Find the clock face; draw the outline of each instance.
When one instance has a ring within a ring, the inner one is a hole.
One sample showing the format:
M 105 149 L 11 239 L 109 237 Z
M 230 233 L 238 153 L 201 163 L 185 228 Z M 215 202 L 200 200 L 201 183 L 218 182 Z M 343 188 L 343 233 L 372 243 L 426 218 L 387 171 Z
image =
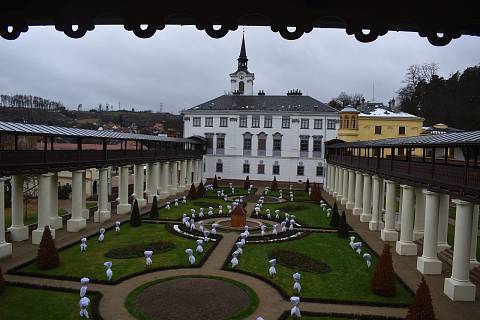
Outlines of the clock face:
M 239 72 L 239 77 L 240 79 L 244 79 L 245 75 L 245 73 L 241 72 L 240 74 Z

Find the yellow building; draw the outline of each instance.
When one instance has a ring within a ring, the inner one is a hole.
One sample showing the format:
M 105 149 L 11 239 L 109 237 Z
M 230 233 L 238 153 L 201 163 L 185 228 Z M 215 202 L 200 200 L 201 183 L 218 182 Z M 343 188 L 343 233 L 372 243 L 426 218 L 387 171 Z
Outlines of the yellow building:
M 404 112 L 395 112 L 379 107 L 373 109 L 367 112 L 362 112 L 350 106 L 347 106 L 339 112 L 340 126 L 338 132 L 338 139 L 348 142 L 385 139 L 388 138 L 397 138 L 402 137 L 417 136 L 421 134 L 424 120 L 423 118 Z M 399 155 L 402 155 L 403 150 L 399 150 Z

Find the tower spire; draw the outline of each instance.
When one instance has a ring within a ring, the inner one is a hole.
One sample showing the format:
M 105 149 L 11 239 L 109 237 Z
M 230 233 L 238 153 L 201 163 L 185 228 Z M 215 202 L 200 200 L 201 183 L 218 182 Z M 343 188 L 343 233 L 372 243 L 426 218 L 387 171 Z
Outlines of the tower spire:
M 238 60 L 238 69 L 241 70 L 247 70 L 247 66 L 248 60 L 246 53 L 245 43 L 244 34 L 244 30 L 242 36 L 242 41 L 240 53 Z

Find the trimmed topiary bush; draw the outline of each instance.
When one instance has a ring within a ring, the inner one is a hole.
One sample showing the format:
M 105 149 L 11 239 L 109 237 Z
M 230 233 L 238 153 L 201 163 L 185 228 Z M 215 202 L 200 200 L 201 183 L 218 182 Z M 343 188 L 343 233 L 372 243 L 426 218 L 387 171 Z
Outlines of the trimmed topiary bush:
M 284 266 L 300 271 L 315 273 L 326 273 L 331 271 L 331 267 L 325 263 L 321 261 L 308 256 L 298 252 L 292 251 L 285 249 L 274 249 L 268 254 L 269 259 L 277 258 L 277 263 Z
M 152 204 L 149 216 L 150 216 L 150 219 L 158 219 L 159 217 L 157 201 L 157 197 L 155 195 L 152 202 Z
M 372 281 L 372 291 L 376 294 L 382 296 L 390 297 L 395 295 L 396 287 L 395 275 L 393 267 L 392 258 L 389 244 L 385 244 L 381 255 L 377 261 Z
M 249 189 L 249 188 L 251 184 L 249 178 L 248 174 L 244 182 L 244 189 Z
M 175 243 L 168 241 L 163 241 L 159 240 L 154 242 L 146 243 L 134 244 L 123 247 L 115 248 L 108 251 L 105 255 L 106 257 L 116 259 L 121 259 L 138 258 L 144 256 L 144 251 L 148 250 L 152 250 L 154 254 L 158 254 L 172 250 L 175 248 Z
M 435 320 L 435 317 L 433 308 L 432 301 L 428 286 L 423 276 L 422 279 L 417 290 L 414 298 L 409 308 L 407 315 L 406 320 Z
M 339 226 L 340 219 L 338 209 L 338 207 L 335 201 L 334 206 L 332 212 L 332 214 L 330 222 L 330 226 L 336 228 Z
M 305 192 L 309 192 L 310 187 L 310 183 L 308 177 L 306 183 L 305 188 Z
M 49 226 L 45 226 L 43 232 L 42 237 L 37 253 L 37 264 L 40 269 L 51 269 L 56 268 L 59 264 L 59 255 L 50 231 Z
M 346 220 L 346 215 L 344 210 L 342 213 L 342 214 L 337 232 L 338 237 L 343 238 L 348 238 L 349 233 L 348 232 L 348 228 Z
M 1 266 L 0 269 L 0 294 L 4 292 L 5 288 L 5 282 L 2 271 Z
M 135 199 L 130 219 L 130 225 L 133 227 L 138 227 L 142 225 L 140 214 L 137 200 Z
M 218 180 L 216 174 L 213 181 L 213 188 L 217 189 L 218 187 Z
M 190 200 L 196 199 L 197 195 L 197 191 L 195 187 L 194 183 L 192 183 L 188 194 L 187 197 Z
M 205 191 L 205 189 L 202 181 L 201 181 L 197 189 L 196 194 L 196 198 L 200 198 L 204 197 Z
M 277 181 L 275 175 L 274 178 L 271 184 L 271 185 L 270 189 L 274 191 L 278 191 L 278 186 Z

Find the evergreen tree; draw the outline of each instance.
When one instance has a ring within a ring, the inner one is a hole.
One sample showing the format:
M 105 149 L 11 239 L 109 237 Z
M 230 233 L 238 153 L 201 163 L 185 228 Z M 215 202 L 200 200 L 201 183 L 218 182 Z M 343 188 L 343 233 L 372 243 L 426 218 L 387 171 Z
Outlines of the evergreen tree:
M 249 176 L 247 176 L 244 182 L 244 189 L 249 189 L 251 182 L 250 184 Z
M 191 185 L 191 187 L 187 196 L 188 199 L 191 200 L 196 199 L 197 195 L 197 191 L 193 182 Z
M 196 198 L 200 198 L 204 197 L 205 191 L 205 189 L 202 181 L 201 181 L 197 189 L 196 194 Z
M 422 279 L 417 290 L 414 298 L 409 308 L 407 315 L 406 320 L 435 320 L 435 317 L 431 297 L 428 286 L 423 276 Z
M 332 214 L 330 222 L 330 226 L 335 228 L 339 226 L 340 218 L 338 210 L 337 204 L 335 201 L 334 206 L 332 212 Z
M 278 190 L 278 186 L 277 181 L 275 175 L 270 188 L 272 191 L 276 191 Z
M 346 220 L 346 215 L 344 210 L 342 213 L 342 214 L 337 232 L 338 237 L 343 238 L 348 238 L 349 233 L 348 232 L 348 226 Z
M 371 285 L 372 291 L 376 294 L 382 296 L 390 297 L 395 295 L 396 286 L 395 276 L 389 244 L 385 244 L 381 255 L 378 260 L 376 265 Z
M 305 188 L 305 192 L 309 192 L 310 187 L 310 183 L 308 177 L 306 183 Z
M 218 187 L 218 180 L 216 174 L 213 181 L 213 186 L 216 190 Z
M 138 204 L 137 200 L 135 199 L 130 219 L 130 225 L 133 227 L 137 227 L 141 226 L 141 219 Z
M 150 219 L 158 219 L 159 217 L 157 201 L 157 197 L 155 196 L 154 196 L 150 212 Z
M 5 282 L 2 271 L 1 266 L 0 268 L 0 295 L 5 289 Z
M 51 269 L 56 268 L 59 264 L 59 255 L 50 231 L 49 226 L 45 226 L 43 232 L 42 237 L 37 253 L 37 264 L 40 269 Z

